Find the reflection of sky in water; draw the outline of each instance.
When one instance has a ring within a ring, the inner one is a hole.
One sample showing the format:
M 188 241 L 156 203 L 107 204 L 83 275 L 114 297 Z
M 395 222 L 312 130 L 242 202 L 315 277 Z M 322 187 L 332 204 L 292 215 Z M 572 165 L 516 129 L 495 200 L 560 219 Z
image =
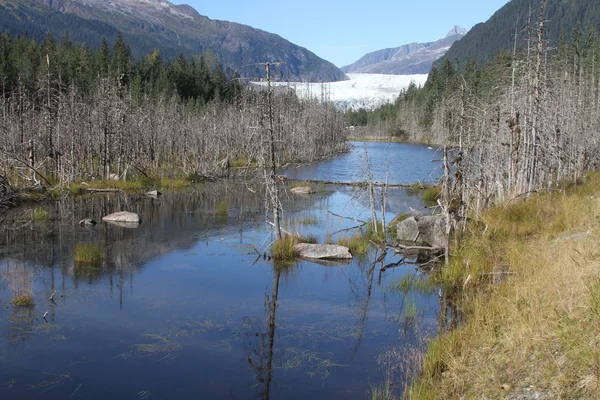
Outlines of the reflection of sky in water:
M 372 176 L 374 181 L 385 182 L 399 184 L 410 184 L 418 181 L 431 183 L 436 181 L 443 174 L 440 166 L 441 152 L 426 146 L 401 143 L 375 142 L 360 143 L 355 142 L 349 153 L 325 162 L 301 167 L 289 167 L 283 174 L 293 179 L 309 179 L 346 182 L 367 181 L 367 176 L 365 146 L 369 158 Z
M 34 308 L 14 308 L 10 303 L 11 290 L 8 279 L 0 280 L 0 390 L 2 399 L 41 398 L 45 399 L 168 398 L 250 398 L 263 392 L 268 379 L 271 398 L 365 398 L 370 383 L 384 379 L 376 358 L 387 349 L 412 343 L 426 331 L 436 329 L 437 296 L 408 295 L 419 311 L 417 329 L 404 332 L 403 316 L 407 299 L 387 290 L 391 282 L 416 271 L 408 265 L 379 272 L 382 264 L 372 265 L 377 253 L 340 267 L 324 267 L 305 260 L 275 271 L 272 263 L 258 256 L 271 243 L 260 196 L 213 186 L 193 193 L 168 193 L 158 200 L 130 199 L 125 203 L 145 219 L 139 229 L 126 230 L 101 224 L 92 229 L 82 229 L 75 224 L 84 214 L 99 219 L 100 214 L 123 206 L 122 199 L 106 196 L 51 211 L 51 215 L 62 214 L 61 223 L 37 224 L 5 236 L 12 246 L 1 248 L 0 271 L 24 267 L 33 271 Z M 366 195 L 354 188 L 324 186 L 315 196 L 305 197 L 291 195 L 284 200 L 284 227 L 295 232 L 323 237 L 328 233 L 356 225 L 329 212 L 364 220 L 370 216 Z M 74 242 L 97 242 L 105 252 L 104 270 L 97 274 L 76 274 L 71 252 Z M 422 207 L 419 198 L 403 189 L 389 189 L 388 220 L 398 212 Z M 270 379 L 265 374 L 269 352 L 271 304 L 274 284 L 278 283 Z M 230 213 L 225 217 L 214 217 L 215 204 L 226 198 Z M 56 289 L 55 304 L 48 299 Z M 384 262 L 398 261 L 391 254 Z M 47 310 L 48 324 L 41 318 Z

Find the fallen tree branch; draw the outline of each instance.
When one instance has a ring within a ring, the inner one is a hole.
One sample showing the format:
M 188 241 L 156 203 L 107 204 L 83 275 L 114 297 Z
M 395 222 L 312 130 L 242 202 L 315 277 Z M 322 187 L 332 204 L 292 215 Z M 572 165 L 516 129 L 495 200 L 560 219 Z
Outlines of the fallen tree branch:
M 25 161 L 22 160 L 6 151 L 2 150 L 0 150 L 1 151 L 9 157 L 22 164 L 39 176 L 49 185 L 47 186 L 52 186 L 52 185 L 45 176 L 38 172 L 36 168 L 35 168 Z

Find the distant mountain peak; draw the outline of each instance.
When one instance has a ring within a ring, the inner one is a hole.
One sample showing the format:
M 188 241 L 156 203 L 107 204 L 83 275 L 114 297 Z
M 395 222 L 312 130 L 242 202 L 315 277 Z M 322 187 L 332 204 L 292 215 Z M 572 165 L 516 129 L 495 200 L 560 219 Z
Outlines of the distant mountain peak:
M 458 26 L 454 26 L 447 36 L 434 42 L 419 43 L 419 42 L 407 44 L 396 48 L 390 48 L 368 53 L 353 64 L 343 67 L 342 71 L 349 73 L 384 74 L 400 75 L 421 74 L 428 74 L 434 61 L 438 59 L 445 54 L 453 43 L 461 38 L 466 34 L 467 30 Z
M 455 25 L 448 33 L 446 36 L 447 37 L 455 35 L 464 35 L 468 32 L 467 29 L 461 27 L 457 25 Z

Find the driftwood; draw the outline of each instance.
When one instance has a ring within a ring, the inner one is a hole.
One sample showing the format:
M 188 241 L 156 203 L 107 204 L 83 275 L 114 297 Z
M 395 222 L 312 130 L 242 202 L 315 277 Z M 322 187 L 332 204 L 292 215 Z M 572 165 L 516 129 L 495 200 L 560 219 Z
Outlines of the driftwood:
M 80 188 L 81 193 L 82 192 L 87 192 L 91 194 L 96 193 L 123 193 L 125 192 L 121 189 L 117 188 Z
M 365 187 L 370 185 L 376 187 L 398 187 L 409 188 L 413 186 L 410 184 L 394 184 L 379 182 L 371 182 L 373 183 L 365 182 L 351 182 L 335 181 L 323 180 L 301 179 L 292 179 L 285 176 L 278 176 L 279 179 L 283 181 L 311 183 L 320 184 L 339 185 L 357 187 Z

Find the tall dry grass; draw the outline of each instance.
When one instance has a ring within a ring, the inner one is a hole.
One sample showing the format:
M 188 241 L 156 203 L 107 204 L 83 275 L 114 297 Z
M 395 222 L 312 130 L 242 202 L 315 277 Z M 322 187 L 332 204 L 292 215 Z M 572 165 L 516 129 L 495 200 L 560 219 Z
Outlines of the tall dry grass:
M 415 399 L 452 399 L 557 398 L 600 399 L 600 246 L 600 174 L 587 176 L 585 183 L 562 191 L 538 195 L 489 210 L 483 217 L 489 228 L 485 234 L 473 233 L 456 253 L 449 267 L 441 271 L 436 277 L 446 290 L 453 293 L 466 317 L 466 323 L 459 329 L 441 335 L 430 343 L 420 378 L 413 383 L 405 397 Z

